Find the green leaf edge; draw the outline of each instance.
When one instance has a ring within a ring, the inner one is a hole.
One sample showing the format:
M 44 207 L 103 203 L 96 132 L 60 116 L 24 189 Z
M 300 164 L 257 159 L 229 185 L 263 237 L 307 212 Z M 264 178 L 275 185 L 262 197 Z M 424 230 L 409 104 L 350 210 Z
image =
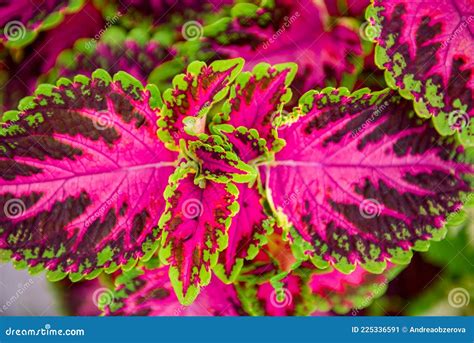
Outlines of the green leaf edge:
M 219 145 L 211 145 L 201 141 L 194 141 L 189 143 L 189 151 L 193 157 L 194 161 L 200 162 L 198 158 L 195 153 L 196 149 L 201 147 L 209 151 L 212 151 L 220 155 L 223 155 L 224 158 L 233 162 L 237 164 L 233 167 L 241 171 L 245 172 L 245 174 L 234 173 L 230 173 L 229 176 L 225 175 L 220 175 L 218 176 L 211 173 L 204 174 L 201 169 L 197 177 L 199 181 L 200 177 L 219 183 L 227 183 L 231 181 L 238 183 L 250 183 L 256 180 L 258 172 L 255 168 L 241 161 L 235 153 L 227 150 L 223 147 Z
M 267 201 L 265 194 L 259 185 L 257 185 L 259 194 L 261 195 L 260 202 L 264 210 L 268 217 L 262 222 L 262 227 L 264 228 L 265 234 L 257 236 L 258 240 L 258 244 L 249 246 L 246 252 L 247 256 L 244 258 L 237 257 L 231 271 L 231 273 L 229 276 L 225 271 L 225 267 L 218 262 L 213 268 L 214 272 L 219 279 L 224 283 L 228 284 L 236 282 L 246 260 L 249 261 L 253 260 L 258 254 L 262 246 L 268 243 L 268 236 L 273 233 L 276 222 L 272 214 L 267 211 L 264 205 Z M 239 201 L 238 197 L 236 201 Z
M 161 247 L 159 251 L 159 257 L 161 262 L 165 265 L 169 265 L 169 277 L 176 295 L 180 303 L 186 306 L 192 304 L 199 294 L 201 289 L 210 283 L 213 267 L 217 264 L 218 254 L 228 246 L 228 238 L 227 233 L 233 218 L 239 210 L 239 205 L 237 200 L 239 192 L 237 187 L 232 183 L 227 183 L 226 189 L 231 194 L 235 195 L 236 199 L 227 207 L 230 211 L 230 215 L 224 220 L 225 231 L 225 235 L 219 238 L 217 252 L 213 254 L 209 254 L 209 271 L 202 265 L 199 274 L 201 283 L 197 286 L 191 283 L 188 288 L 187 293 L 183 295 L 183 286 L 181 281 L 179 281 L 179 272 L 177 268 L 173 266 L 168 262 L 168 258 L 172 255 L 171 250 L 171 245 L 166 246 L 165 241 L 167 237 L 167 233 L 165 229 L 166 224 L 171 218 L 169 211 L 171 207 L 169 200 L 174 194 L 179 184 L 180 180 L 194 173 L 183 165 L 177 168 L 175 172 L 170 176 L 168 185 L 164 192 L 164 196 L 166 201 L 166 208 L 164 213 L 161 217 L 158 226 L 161 232 L 161 236 L 159 240 L 161 243 Z
M 58 11 L 49 14 L 42 20 L 38 26 L 33 29 L 28 29 L 25 24 L 25 29 L 26 29 L 24 38 L 14 41 L 4 40 L 3 43 L 7 48 L 12 49 L 17 49 L 22 48 L 32 43 L 36 39 L 40 32 L 49 30 L 59 25 L 63 21 L 65 16 L 71 14 L 78 12 L 85 4 L 85 0 L 69 0 L 67 5 Z
M 235 59 L 221 60 L 217 60 L 213 62 L 208 66 L 205 62 L 199 61 L 195 61 L 189 64 L 185 73 L 179 74 L 174 77 L 172 81 L 172 87 L 167 89 L 163 93 L 163 105 L 161 111 L 161 117 L 158 121 L 158 129 L 157 133 L 158 137 L 165 145 L 169 149 L 175 151 L 179 151 L 179 146 L 167 130 L 167 124 L 164 118 L 173 116 L 172 110 L 167 107 L 166 102 L 174 103 L 175 102 L 179 103 L 172 94 L 175 89 L 184 90 L 189 89 L 184 79 L 187 73 L 193 76 L 193 83 L 195 82 L 201 71 L 205 67 L 211 68 L 216 72 L 225 71 L 233 69 L 227 79 L 227 85 L 214 95 L 212 99 L 208 101 L 208 106 L 206 106 L 199 111 L 199 117 L 207 114 L 213 105 L 214 105 L 226 96 L 233 81 L 241 71 L 245 62 L 243 58 L 233 58 Z
M 316 255 L 311 255 L 315 249 L 298 234 L 284 213 L 275 207 L 272 200 L 271 190 L 268 186 L 266 189 L 268 201 L 273 211 L 278 225 L 282 227 L 285 234 L 292 238 L 291 249 L 295 258 L 299 261 L 303 261 L 310 260 L 317 268 L 324 269 L 332 266 L 344 274 L 350 274 L 359 265 L 367 271 L 374 274 L 382 274 L 386 269 L 387 265 L 387 261 L 399 265 L 406 265 L 410 262 L 413 255 L 413 251 L 418 251 L 423 252 L 428 250 L 431 241 L 440 241 L 446 236 L 447 228 L 450 224 L 450 222 L 457 219 L 448 216 L 447 220 L 442 228 L 437 229 L 432 227 L 427 227 L 433 237 L 429 240 L 417 240 L 411 248 L 406 251 L 399 247 L 390 251 L 391 257 L 381 261 L 368 261 L 364 263 L 352 264 L 345 257 L 334 263 L 325 260 L 321 257 Z M 314 94 L 325 94 L 331 96 L 347 96 L 356 99 L 368 94 L 372 96 L 370 100 L 371 104 L 383 101 L 390 92 L 389 88 L 379 91 L 371 92 L 369 88 L 363 88 L 353 92 L 344 87 L 337 88 L 327 87 L 319 91 L 317 90 L 310 90 L 301 96 L 297 105 L 282 124 L 289 125 L 296 123 L 298 119 L 308 114 L 304 109 L 307 106 L 312 106 Z M 465 193 L 461 193 L 460 200 L 463 202 L 474 197 L 468 195 L 463 197 Z M 474 149 L 468 151 L 465 156 L 469 159 L 474 157 L 469 157 Z M 469 182 L 474 188 L 474 179 Z M 336 90 L 338 94 L 331 94 Z
M 60 78 L 55 84 L 42 84 L 38 85 L 32 96 L 27 96 L 20 100 L 17 110 L 11 110 L 4 113 L 2 119 L 5 124 L 10 124 L 20 120 L 22 111 L 35 108 L 34 99 L 39 95 L 50 95 L 56 89 L 62 86 L 71 84 L 74 82 L 86 85 L 95 80 L 104 82 L 108 85 L 113 82 L 120 84 L 122 90 L 131 85 L 144 92 L 144 96 L 149 91 L 149 96 L 148 103 L 153 110 L 157 102 L 161 101 L 159 95 L 159 91 L 155 85 L 149 84 L 145 87 L 136 79 L 128 73 L 121 71 L 112 76 L 105 69 L 96 69 L 90 78 L 83 75 L 77 75 L 71 80 L 67 78 Z M 144 262 L 150 259 L 159 248 L 160 242 L 158 239 L 154 242 L 150 240 L 146 241 L 142 244 L 142 252 L 144 255 L 140 258 L 131 258 L 124 263 L 119 265 L 113 262 L 107 267 L 98 267 L 87 274 L 83 274 L 80 272 L 67 272 L 58 269 L 54 270 L 47 270 L 42 263 L 34 266 L 29 266 L 25 260 L 11 260 L 11 256 L 12 252 L 6 249 L 0 249 L 0 261 L 5 262 L 11 261 L 14 267 L 18 270 L 27 269 L 30 274 L 34 275 L 39 273 L 45 271 L 47 280 L 53 282 L 59 281 L 67 277 L 74 283 L 83 279 L 87 280 L 91 280 L 98 277 L 103 272 L 110 274 L 120 269 L 125 271 L 133 269 L 139 260 Z M 97 254 L 102 254 L 107 255 L 107 247 Z M 0 135 L 7 133 L 0 127 Z M 14 125 L 9 126 L 14 128 Z
M 387 84 L 390 88 L 397 91 L 404 98 L 413 102 L 413 106 L 416 114 L 422 119 L 431 118 L 435 128 L 441 136 L 455 136 L 458 141 L 462 144 L 469 147 L 474 146 L 474 140 L 473 136 L 469 134 L 470 131 L 474 132 L 474 122 L 472 119 L 468 124 L 469 126 L 461 131 L 452 129 L 449 125 L 447 115 L 450 115 L 441 111 L 439 115 L 435 116 L 429 113 L 423 100 L 416 100 L 412 92 L 413 90 L 409 84 L 404 83 L 407 89 L 402 89 L 396 85 L 396 81 L 388 69 L 383 66 L 384 62 L 386 62 L 388 58 L 386 51 L 383 47 L 378 44 L 374 37 L 375 48 L 374 61 L 378 68 L 384 71 L 384 77 Z M 369 23 L 372 19 L 380 28 L 382 26 L 381 19 L 378 15 L 380 11 L 376 9 L 375 5 L 373 3 L 366 9 L 365 16 Z
M 291 62 L 272 65 L 265 62 L 260 62 L 251 71 L 241 72 L 236 78 L 233 84 L 230 88 L 229 97 L 222 105 L 222 112 L 214 116 L 212 124 L 215 125 L 226 124 L 230 119 L 231 105 L 230 101 L 236 97 L 236 87 L 238 84 L 241 88 L 245 88 L 252 76 L 255 76 L 257 81 L 261 80 L 262 78 L 270 75 L 269 69 L 273 69 L 277 72 L 281 72 L 285 70 L 289 70 L 284 83 L 286 88 L 286 92 L 280 96 L 279 107 L 276 112 L 281 112 L 286 103 L 291 100 L 293 94 L 290 86 L 294 79 L 298 70 L 298 64 Z M 278 133 L 273 125 L 272 132 L 274 140 L 272 147 L 268 149 L 277 153 L 284 145 L 284 141 L 278 138 Z
M 255 140 L 258 145 L 258 149 L 263 150 L 261 155 L 254 159 L 246 163 L 252 165 L 258 164 L 263 161 L 267 162 L 274 160 L 274 153 L 268 149 L 267 143 L 266 139 L 260 137 L 258 130 L 252 128 L 248 128 L 244 126 L 240 126 L 236 127 L 230 124 L 217 124 L 211 123 L 209 127 L 210 132 L 221 137 L 230 147 L 231 143 L 225 133 L 230 133 L 237 132 L 241 134 L 248 134 L 251 138 Z M 278 145 L 284 145 L 285 143 L 283 140 L 278 138 Z M 274 146 L 277 144 L 274 141 Z

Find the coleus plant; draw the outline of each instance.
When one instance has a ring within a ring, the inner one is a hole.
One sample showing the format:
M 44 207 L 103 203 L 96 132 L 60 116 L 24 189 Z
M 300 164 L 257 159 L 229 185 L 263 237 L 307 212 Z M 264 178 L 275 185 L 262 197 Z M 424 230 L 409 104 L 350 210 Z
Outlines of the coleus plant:
M 103 11 L 105 15 L 112 15 L 118 12 L 126 14 L 126 26 L 137 24 L 132 21 L 143 20 L 149 21 L 154 24 L 159 24 L 169 22 L 171 17 L 175 15 L 184 16 L 188 18 L 194 17 L 198 14 L 205 16 L 233 3 L 233 0 L 212 0 L 208 1 L 192 0 L 124 0 L 120 1 L 106 0 L 93 0 L 94 4 Z
M 324 2 L 317 2 L 309 0 L 297 1 L 277 0 L 273 2 L 259 1 L 237 4 L 231 10 L 229 16 L 220 19 L 204 27 L 204 36 L 203 49 L 208 49 L 228 58 L 239 57 L 245 58 L 247 62 L 246 69 L 250 70 L 256 65 L 261 62 L 276 64 L 289 61 L 293 61 L 298 64 L 298 74 L 292 87 L 301 94 L 315 87 L 333 86 L 340 85 L 344 81 L 349 87 L 349 75 L 357 74 L 360 68 L 364 54 L 364 50 L 357 32 L 357 22 L 351 18 L 331 18 Z
M 0 27 L 2 27 L 0 34 L 0 41 L 9 47 L 14 48 L 24 47 L 32 42 L 37 36 L 39 32 L 48 30 L 56 26 L 63 21 L 65 15 L 79 11 L 85 4 L 85 0 L 47 0 L 31 4 L 30 0 L 13 1 L 3 2 L 0 6 Z
M 423 118 L 433 117 L 434 125 L 441 134 L 446 135 L 455 133 L 464 144 L 472 146 L 474 134 L 474 84 L 473 80 L 474 74 L 474 41 L 472 35 L 474 24 L 474 3 L 470 1 L 459 2 L 446 0 L 434 2 L 416 2 L 404 0 L 389 1 L 385 0 L 375 0 L 367 10 L 366 15 L 372 27 L 372 33 L 377 44 L 375 60 L 379 67 L 386 70 L 385 75 L 387 83 L 391 88 L 398 89 L 400 94 L 407 99 L 413 99 L 415 111 Z
M 54 27 L 43 33 L 30 44 L 20 49 L 18 48 L 0 50 L 0 110 L 3 112 L 18 106 L 18 102 L 24 97 L 33 93 L 39 81 L 39 76 L 46 73 L 52 74 L 51 70 L 55 63 L 56 59 L 64 50 L 72 48 L 75 42 L 81 38 L 94 36 L 105 24 L 100 12 L 89 3 L 86 3 L 79 11 L 64 15 L 63 21 L 59 23 Z M 18 35 L 20 36 L 26 31 L 20 28 Z M 10 41 L 17 42 L 14 36 L 9 36 Z M 59 12 L 55 17 L 62 16 Z M 87 41 L 93 41 L 90 37 Z M 31 5 L 28 0 L 28 5 Z
M 154 69 L 174 58 L 177 52 L 170 46 L 173 37 L 165 38 L 162 31 L 151 37 L 145 29 L 137 28 L 128 32 L 121 28 L 112 26 L 97 41 L 87 38 L 76 40 L 73 49 L 61 51 L 54 68 L 41 78 L 53 82 L 60 77 L 72 77 L 78 74 L 89 76 L 98 68 L 104 69 L 111 74 L 124 70 L 142 83 L 146 83 L 149 76 L 153 73 Z M 154 83 L 158 83 L 155 78 Z
M 358 17 L 363 16 L 365 10 L 370 4 L 370 0 L 325 0 L 324 2 L 331 16 L 349 16 Z
M 427 250 L 430 241 L 443 238 L 447 217 L 459 210 L 471 189 L 473 152 L 450 137 L 441 137 L 429 121 L 419 118 L 410 103 L 391 90 L 372 92 L 366 88 L 352 93 L 343 87 L 308 91 L 289 114 L 281 110 L 293 97 L 289 88 L 297 72 L 296 64 L 260 64 L 243 73 L 244 61 L 239 58 L 210 63 L 192 62 L 185 73 L 174 78 L 172 87 L 161 94 L 154 84 L 145 85 L 122 70 L 112 76 L 101 68 L 91 74 L 59 79 L 55 85 L 42 84 L 14 110 L 3 113 L 0 135 L 0 207 L 0 256 L 33 273 L 44 271 L 52 282 L 68 277 L 73 281 L 97 278 L 102 272 L 118 274 L 115 301 L 105 307 L 105 314 L 156 314 L 159 307 L 166 314 L 203 314 L 202 307 L 216 315 L 261 314 L 306 314 L 333 309 L 343 312 L 360 305 L 361 300 L 347 303 L 329 299 L 326 292 L 345 294 L 365 289 L 364 283 L 386 285 L 387 276 L 364 277 L 372 273 L 380 274 L 396 265 L 408 263 L 413 250 Z M 274 251 L 283 245 L 284 258 Z M 248 304 L 254 296 L 258 304 Z
M 288 242 L 281 240 L 281 231 L 279 231 L 268 236 L 269 242 L 261 248 L 255 259 L 246 262 L 241 273 L 233 284 L 225 284 L 214 276 L 208 286 L 204 286 L 194 302 L 188 306 L 183 306 L 177 299 L 167 274 L 168 266 L 155 267 L 153 262 L 148 262 L 147 266 L 126 272 L 116 279 L 117 287 L 112 296 L 108 296 L 109 301 L 104 306 L 106 315 L 146 315 L 150 316 L 185 315 L 209 316 L 264 315 L 278 316 L 285 315 L 326 315 L 325 310 L 331 309 L 339 313 L 345 313 L 351 308 L 356 310 L 364 307 L 374 298 L 382 294 L 391 278 L 400 271 L 391 267 L 391 272 L 384 274 L 372 274 L 359 267 L 353 274 L 346 275 L 336 270 L 326 269 L 319 269 L 307 262 L 290 272 L 281 272 L 294 263 Z
M 173 76 L 183 71 L 189 60 L 186 56 L 195 55 L 194 51 L 185 50 L 181 55 L 175 45 L 182 38 L 182 28 L 189 16 L 174 13 L 171 20 L 155 25 L 152 18 L 148 16 L 137 18 L 130 16 L 132 12 L 138 10 L 148 11 L 146 2 L 123 2 L 119 9 L 113 1 L 94 1 L 95 8 L 90 2 L 78 3 L 73 10 L 66 10 L 69 1 L 57 1 L 55 5 L 46 2 L 37 8 L 37 15 L 41 18 L 42 10 L 49 11 L 51 18 L 57 18 L 53 25 L 48 25 L 48 31 L 37 37 L 33 43 L 26 46 L 18 45 L 19 37 L 28 36 L 27 25 L 14 20 L 19 13 L 12 11 L 11 5 L 5 7 L 5 20 L 10 20 L 11 28 L 4 28 L 6 46 L 12 49 L 0 50 L 0 108 L 4 111 L 16 107 L 21 98 L 32 93 L 39 83 L 54 83 L 60 77 L 72 77 L 77 74 L 89 76 L 96 68 L 102 68 L 113 74 L 121 70 L 125 70 L 142 82 L 153 82 L 161 88 L 168 87 Z M 171 3 L 156 1 L 152 6 L 169 6 Z M 214 18 L 213 13 L 200 15 L 210 21 Z M 20 10 L 27 4 L 19 3 L 15 10 Z M 192 57 L 206 58 L 206 54 Z M 199 29 L 191 25 L 190 30 Z M 25 23 L 26 17 L 20 17 Z M 218 9 L 217 3 L 213 8 Z

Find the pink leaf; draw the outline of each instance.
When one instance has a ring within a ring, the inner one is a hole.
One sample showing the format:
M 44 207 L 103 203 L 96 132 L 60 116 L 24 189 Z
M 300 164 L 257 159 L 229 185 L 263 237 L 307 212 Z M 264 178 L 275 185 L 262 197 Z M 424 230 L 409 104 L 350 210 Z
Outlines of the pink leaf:
M 332 16 L 345 16 L 362 17 L 366 9 L 370 4 L 370 0 L 324 0 L 329 13 Z
M 168 276 L 169 267 L 164 266 L 152 270 L 146 269 L 138 269 L 125 273 L 117 279 L 118 284 L 113 297 L 113 301 L 106 305 L 105 312 L 107 315 L 162 316 L 237 316 L 243 313 L 233 285 L 226 285 L 214 276 L 209 284 L 201 289 L 200 294 L 192 304 L 187 306 L 181 304 L 175 294 L 170 280 Z
M 261 246 L 267 243 L 267 235 L 271 234 L 273 230 L 273 220 L 269 217 L 264 208 L 264 198 L 256 185 L 252 186 L 245 184 L 238 184 L 239 195 L 238 200 L 240 210 L 233 219 L 228 231 L 228 246 L 219 256 L 219 260 L 214 270 L 219 277 L 227 282 L 235 280 L 241 269 L 245 260 L 252 260 L 257 254 Z
M 330 310 L 343 314 L 353 308 L 354 313 L 368 306 L 373 300 L 384 292 L 392 275 L 372 274 L 359 267 L 352 273 L 347 275 L 335 270 L 319 270 L 310 263 L 306 263 L 281 279 L 259 283 L 245 283 L 237 288 L 244 310 L 253 315 L 282 316 L 297 316 L 320 315 Z
M 263 8 L 257 9 L 254 17 L 246 18 L 234 17 L 229 23 L 228 28 L 211 40 L 212 47 L 220 56 L 237 57 L 242 57 L 247 61 L 246 68 L 250 69 L 260 62 L 265 62 L 273 65 L 295 61 L 298 65 L 298 74 L 294 85 L 301 93 L 318 86 L 340 84 L 344 74 L 353 72 L 357 66 L 352 59 L 363 55 L 360 39 L 356 30 L 342 21 L 331 22 L 324 3 L 310 0 L 300 1 L 277 1 L 278 10 Z
M 1 127 L 0 162 L 0 207 L 0 249 L 23 267 L 27 265 L 33 270 L 49 269 L 51 279 L 59 279 L 69 272 L 74 280 L 86 275 L 93 277 L 106 267 L 110 272 L 122 265 L 133 265 L 138 258 L 150 256 L 157 247 L 155 226 L 165 208 L 165 201 L 162 194 L 173 171 L 177 154 L 166 150 L 156 137 L 156 118 L 157 89 L 150 86 L 145 89 L 138 81 L 124 73 L 117 73 L 113 79 L 103 70 L 97 70 L 90 79 L 80 75 L 73 80 L 60 79 L 57 86 L 43 85 L 39 87 L 34 97 L 25 98 L 20 105 L 20 111 L 6 112 L 3 117 L 9 121 Z
M 103 28 L 105 24 L 100 12 L 91 4 L 91 3 L 87 3 L 80 11 L 66 15 L 62 23 L 41 35 L 27 48 L 22 50 L 21 61 L 18 56 L 12 55 L 5 49 L 0 54 L 0 74 L 5 74 L 0 88 L 0 110 L 2 113 L 7 110 L 17 108 L 19 100 L 28 95 L 33 93 L 38 83 L 39 78 L 45 73 L 50 71 L 59 55 L 62 51 L 73 47 L 75 41 L 84 37 L 92 37 Z M 28 6 L 32 5 L 28 0 Z M 56 82 L 56 78 L 51 82 Z
M 378 44 L 376 48 L 376 63 L 381 68 L 386 69 L 385 77 L 390 87 L 398 89 L 403 97 L 413 99 L 416 111 L 422 117 L 432 117 L 437 131 L 444 135 L 456 133 L 463 144 L 474 146 L 474 41 L 473 37 L 474 25 L 474 2 L 445 0 L 435 1 L 375 0 L 373 6 L 368 8 L 367 15 L 371 26 L 368 31 Z
M 190 139 L 189 130 L 196 134 L 203 133 L 203 129 L 202 125 L 195 127 L 188 127 L 188 132 L 185 131 L 186 123 L 182 121 L 187 117 L 198 118 L 204 118 L 204 124 L 206 116 L 214 102 L 220 101 L 223 97 L 227 95 L 229 85 L 240 71 L 243 65 L 243 59 L 233 59 L 235 60 L 217 61 L 208 66 L 203 62 L 194 62 L 189 65 L 186 74 L 180 74 L 173 79 L 173 88 L 166 91 L 163 95 L 164 104 L 163 115 L 159 122 L 160 128 L 158 132 L 159 138 L 172 149 L 178 149 L 180 139 Z M 199 121 L 193 120 L 193 124 L 200 123 Z
M 223 113 L 215 118 L 216 123 L 224 122 L 235 127 L 245 127 L 248 129 L 255 129 L 258 133 L 260 138 L 266 139 L 268 149 L 271 149 L 275 139 L 274 135 L 275 119 L 280 116 L 284 104 L 290 100 L 292 93 L 289 87 L 295 76 L 298 67 L 292 63 L 281 64 L 273 66 L 263 63 L 256 65 L 252 72 L 245 72 L 240 74 L 231 88 L 229 98 L 223 106 Z M 241 146 L 243 142 L 233 141 L 237 149 Z
M 199 140 L 194 142 L 190 142 L 188 151 L 193 159 L 199 164 L 200 175 L 207 179 L 219 182 L 226 183 L 231 180 L 235 182 L 246 183 L 255 181 L 257 174 L 257 170 L 241 161 L 236 153 L 230 150 L 228 145 L 218 136 L 211 136 L 201 135 Z
M 0 26 L 2 30 L 0 34 L 0 41 L 10 47 L 21 47 L 30 43 L 35 39 L 39 32 L 50 29 L 61 22 L 66 14 L 77 12 L 84 4 L 83 0 L 78 1 L 68 0 L 46 0 L 33 4 L 28 0 L 18 0 L 1 3 L 0 11 Z
M 202 184 L 195 185 L 195 175 L 187 169 L 179 168 L 170 179 L 170 184 L 165 192 L 167 203 L 166 211 L 160 221 L 160 227 L 162 231 L 162 246 L 159 252 L 162 262 L 170 265 L 170 278 L 179 300 L 184 304 L 190 304 L 197 297 L 200 287 L 208 285 L 211 278 L 211 268 L 216 264 L 219 252 L 226 248 L 228 243 L 227 232 L 232 218 L 238 210 L 237 198 L 239 190 L 231 183 L 225 184 L 202 180 Z
M 280 130 L 280 136 L 286 140 L 286 145 L 276 156 L 276 162 L 268 164 L 267 176 L 275 208 L 286 215 L 290 225 L 290 235 L 298 258 L 312 257 L 317 266 L 327 267 L 329 263 L 346 272 L 352 271 L 358 263 L 375 272 L 379 272 L 385 268 L 387 259 L 401 263 L 407 263 L 411 255 L 409 249 L 425 250 L 429 239 L 440 239 L 444 232 L 442 228 L 448 214 L 460 208 L 462 194 L 473 190 L 463 177 L 474 172 L 471 166 L 463 163 L 462 147 L 458 148 L 450 141 L 441 139 L 430 125 L 414 116 L 411 105 L 393 93 L 381 92 L 370 94 L 365 89 L 352 94 L 346 89 L 326 89 L 321 92 L 310 91 L 301 98 L 300 106 L 294 111 L 300 115 L 297 122 Z
M 216 125 L 212 125 L 210 129 L 212 132 L 223 137 L 223 139 L 228 146 L 228 149 L 234 152 L 242 162 L 250 164 L 255 164 L 262 160 L 266 160 L 270 159 L 270 151 L 267 145 L 267 141 L 259 136 L 259 132 L 254 129 L 249 129 L 243 126 L 236 128 L 227 124 L 220 124 Z M 272 138 L 273 144 L 272 149 L 279 150 L 283 144 L 282 140 Z
M 328 310 L 343 314 L 352 309 L 356 315 L 359 310 L 368 306 L 373 300 L 384 292 L 388 283 L 402 268 L 390 266 L 390 270 L 382 274 L 372 274 L 358 266 L 351 274 L 347 275 L 332 268 L 319 269 L 309 262 L 296 261 L 291 252 L 291 244 L 281 238 L 281 231 L 278 227 L 273 234 L 268 236 L 268 242 L 260 251 L 257 257 L 252 261 L 247 261 L 243 268 L 236 287 L 243 309 L 251 315 L 289 316 L 300 315 L 326 315 Z
M 136 28 L 128 33 L 123 29 L 116 26 L 112 26 L 106 30 L 97 43 L 94 39 L 86 38 L 76 41 L 74 49 L 64 51 L 59 57 L 54 71 L 49 74 L 50 78 L 54 79 L 58 75 L 62 77 L 72 77 L 78 74 L 89 76 L 98 68 L 104 69 L 113 74 L 120 71 L 124 71 L 136 78 L 141 82 L 146 83 L 152 71 L 159 66 L 173 58 L 175 53 L 172 49 L 163 45 L 156 36 L 151 36 L 146 29 Z

